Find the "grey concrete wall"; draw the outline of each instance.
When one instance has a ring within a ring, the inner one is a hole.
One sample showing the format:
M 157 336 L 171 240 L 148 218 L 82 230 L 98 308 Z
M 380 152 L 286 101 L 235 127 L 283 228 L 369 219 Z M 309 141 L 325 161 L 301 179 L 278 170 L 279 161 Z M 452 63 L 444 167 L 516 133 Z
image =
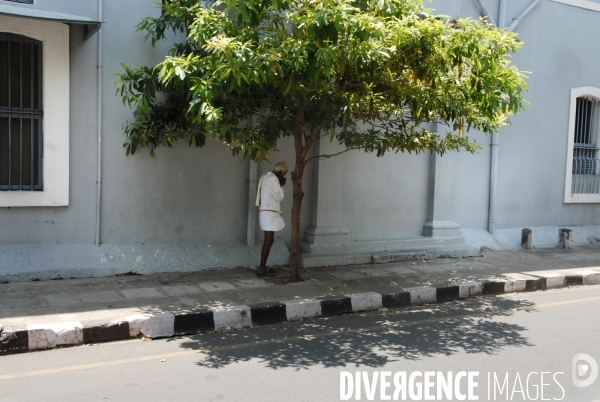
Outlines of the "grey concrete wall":
M 346 227 L 349 231 L 350 241 L 360 241 L 402 238 L 420 236 L 425 221 L 428 187 L 428 153 L 417 155 L 389 153 L 380 158 L 360 151 L 352 151 L 327 161 L 336 164 L 335 158 L 340 158 L 339 163 L 343 163 L 345 175 L 343 185 L 344 198 L 343 207 Z
M 162 43 L 154 50 L 134 27 L 143 16 L 157 15 L 153 0 L 104 0 L 104 38 L 103 185 L 101 239 L 104 244 L 184 244 L 217 245 L 222 250 L 238 250 L 246 241 L 249 162 L 237 159 L 210 140 L 203 149 L 191 149 L 184 145 L 158 150 L 156 159 L 151 159 L 143 148 L 134 156 L 124 156 L 122 124 L 133 115 L 116 96 L 114 84 L 122 62 L 130 64 L 153 64 L 160 61 L 170 46 Z M 600 211 L 597 205 L 563 204 L 570 88 L 590 85 L 600 87 L 600 44 L 591 40 L 600 34 L 600 13 L 543 0 L 516 30 L 525 47 L 513 58 L 519 69 L 532 71 L 526 96 L 531 103 L 528 109 L 513 118 L 513 125 L 502 129 L 500 136 L 497 228 L 507 228 L 600 224 Z M 0 208 L 0 244 L 93 244 L 95 231 L 96 181 L 96 37 L 83 41 L 83 27 L 72 27 L 70 37 L 71 61 L 70 206 L 65 208 Z M 351 241 L 362 241 L 419 237 L 426 219 L 429 155 L 388 154 L 381 158 L 354 151 L 325 162 L 343 165 L 343 201 L 338 207 L 344 211 L 344 225 L 349 231 Z M 490 137 L 477 132 L 467 134 L 481 144 L 483 149 L 476 155 L 461 153 L 453 156 L 455 173 L 454 194 L 454 220 L 466 229 L 481 230 L 487 228 L 490 151 Z M 38 0 L 35 7 L 96 18 L 97 0 Z M 474 0 L 436 0 L 429 4 L 443 15 L 478 18 L 479 10 Z M 309 226 L 312 204 L 312 168 L 310 164 L 305 174 L 302 231 Z M 291 233 L 291 187 L 288 183 L 282 206 L 286 228 L 276 236 L 289 244 Z M 270 160 L 294 162 L 293 141 L 284 139 Z M 508 2 L 507 24 L 530 4 L 530 0 L 512 0 Z M 499 0 L 483 0 L 497 22 Z M 262 162 L 258 168 L 258 177 L 270 170 L 272 165 Z M 257 221 L 256 242 L 262 242 L 262 234 Z
M 497 228 L 529 227 L 561 225 L 594 225 L 600 223 L 598 204 L 564 204 L 564 180 L 567 158 L 568 125 L 571 88 L 585 86 L 600 87 L 600 60 L 595 55 L 600 54 L 600 44 L 589 39 L 600 35 L 600 13 L 549 1 L 542 1 L 515 29 L 524 45 L 513 59 L 519 69 L 531 72 L 528 82 L 529 90 L 525 95 L 530 104 L 527 109 L 512 118 L 512 125 L 500 130 L 498 173 Z M 487 229 L 487 220 L 489 181 L 489 138 L 480 133 L 469 133 L 485 148 L 474 156 L 462 154 L 457 162 L 455 211 L 456 221 L 464 228 Z M 433 7 L 440 12 L 455 17 L 459 15 L 477 17 L 479 10 L 473 0 L 434 1 Z M 507 1 L 507 24 L 511 23 L 532 1 Z M 495 20 L 498 21 L 498 1 L 484 1 Z
M 125 156 L 122 124 L 133 115 L 115 94 L 116 73 L 121 72 L 121 63 L 135 64 L 153 64 L 161 60 L 169 48 L 169 43 L 159 44 L 155 50 L 144 39 L 144 34 L 135 31 L 135 26 L 144 16 L 159 15 L 153 0 L 128 0 L 126 13 L 122 2 L 105 0 L 103 33 L 104 37 L 103 101 L 103 185 L 101 223 L 101 241 L 106 244 L 170 243 L 244 243 L 246 238 L 248 179 L 249 161 L 235 158 L 211 139 L 204 148 L 198 149 L 181 144 L 171 149 L 159 149 L 154 160 L 142 148 L 133 156 Z M 95 231 L 97 137 L 96 100 L 96 64 L 97 36 L 83 41 L 83 27 L 73 26 L 70 34 L 71 66 L 70 205 L 66 208 L 0 208 L 0 225 L 12 229 L 0 231 L 0 244 L 47 243 L 90 243 L 94 241 Z M 95 2 L 82 2 L 75 7 L 68 1 L 52 3 L 40 0 L 35 7 L 88 15 L 97 11 Z M 291 233 L 291 185 L 287 185 L 283 205 L 286 228 L 277 236 L 288 240 Z M 280 144 L 281 151 L 271 156 L 273 161 L 285 160 L 293 167 L 294 157 L 292 141 L 285 139 Z M 302 226 L 307 227 L 310 214 L 311 188 L 306 188 Z M 271 170 L 271 164 L 264 162 L 259 165 L 259 175 Z M 262 232 L 257 229 L 258 241 L 262 241 Z M 311 187 L 308 180 L 304 186 Z
M 70 67 L 71 71 L 70 138 L 71 151 L 70 156 L 70 207 L 0 208 L 0 244 L 45 243 L 82 243 L 94 241 L 95 208 L 96 134 L 96 46 L 93 40 L 83 43 L 83 27 L 77 27 L 70 30 Z
M 575 87 L 590 86 L 600 87 L 600 58 L 600 43 L 589 39 L 600 36 L 600 13 L 544 0 L 516 29 L 525 44 L 514 60 L 520 69 L 532 72 L 528 81 L 530 90 L 526 96 L 531 103 L 527 111 L 514 117 L 512 126 L 501 135 L 499 152 L 498 215 L 499 228 L 560 225 L 591 225 L 600 223 L 598 204 L 563 204 L 565 175 L 567 156 L 568 129 L 570 100 L 570 90 Z
M 122 125 L 131 115 L 131 111 L 123 106 L 114 94 L 112 73 L 120 71 L 122 61 L 131 64 L 154 63 L 164 55 L 166 47 L 153 50 L 148 43 L 143 43 L 143 34 L 135 32 L 134 25 L 142 18 L 158 10 L 149 8 L 155 3 L 150 0 L 135 0 L 128 3 L 131 12 L 123 13 L 118 2 L 108 2 L 105 11 L 105 20 L 112 22 L 103 28 L 106 44 L 119 43 L 118 47 L 107 47 L 104 71 L 108 82 L 105 86 L 104 133 L 104 181 L 102 219 L 102 237 L 104 242 L 113 244 L 166 242 L 171 243 L 191 242 L 238 243 L 245 241 L 247 220 L 248 167 L 250 162 L 235 158 L 211 139 L 203 149 L 192 149 L 182 145 L 169 149 L 158 150 L 156 159 L 151 159 L 143 149 L 131 157 L 124 157 Z M 290 239 L 291 221 L 291 185 L 287 185 L 283 206 L 286 229 L 277 235 L 286 239 Z M 294 156 L 291 141 L 285 140 L 280 143 L 281 152 L 272 155 L 273 163 L 283 159 L 293 166 Z M 259 176 L 273 168 L 269 163 L 260 163 Z M 309 214 L 310 193 L 305 202 L 305 227 Z M 260 229 L 258 240 L 262 240 Z
M 475 154 L 464 152 L 460 152 L 454 155 L 455 161 L 455 188 L 454 215 L 455 221 L 462 227 L 476 229 L 487 229 L 488 220 L 489 198 L 490 160 L 490 150 L 491 136 L 478 132 L 473 132 L 466 134 L 469 138 L 474 140 L 483 148 Z

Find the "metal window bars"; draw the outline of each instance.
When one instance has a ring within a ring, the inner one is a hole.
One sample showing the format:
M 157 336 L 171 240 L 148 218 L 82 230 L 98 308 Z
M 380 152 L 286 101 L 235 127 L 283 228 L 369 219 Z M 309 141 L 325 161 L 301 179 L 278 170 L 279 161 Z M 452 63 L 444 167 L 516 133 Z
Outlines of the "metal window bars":
M 43 191 L 43 124 L 42 69 L 43 63 L 42 42 L 20 35 L 5 33 L 0 33 L 0 191 Z
M 593 97 L 583 96 L 576 99 L 576 116 L 574 137 L 572 179 L 572 194 L 600 194 L 600 161 L 598 158 L 598 132 L 600 125 L 600 100 Z

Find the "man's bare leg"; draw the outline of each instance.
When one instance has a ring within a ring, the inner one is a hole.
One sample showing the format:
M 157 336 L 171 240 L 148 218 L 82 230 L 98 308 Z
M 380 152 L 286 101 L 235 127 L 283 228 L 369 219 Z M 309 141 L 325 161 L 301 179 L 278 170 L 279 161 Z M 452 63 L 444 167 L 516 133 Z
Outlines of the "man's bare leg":
M 263 273 L 267 271 L 266 263 L 272 246 L 274 242 L 274 231 L 264 231 L 264 240 L 261 253 L 261 259 L 260 264 L 258 268 L 258 272 Z

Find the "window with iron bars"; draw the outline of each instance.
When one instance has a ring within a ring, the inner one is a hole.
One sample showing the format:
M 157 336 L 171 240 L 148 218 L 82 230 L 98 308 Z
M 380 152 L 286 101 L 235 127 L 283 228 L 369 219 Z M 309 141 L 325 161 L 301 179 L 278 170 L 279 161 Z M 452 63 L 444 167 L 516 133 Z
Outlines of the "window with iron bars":
M 42 69 L 43 63 L 42 42 L 25 36 L 8 33 L 0 33 L 0 191 L 43 191 L 43 145 L 42 130 L 43 126 Z
M 600 177 L 598 153 L 598 132 L 600 124 L 600 102 L 597 98 L 589 96 L 581 96 L 576 98 L 575 123 L 575 127 L 573 143 L 572 183 L 571 194 L 600 194 Z

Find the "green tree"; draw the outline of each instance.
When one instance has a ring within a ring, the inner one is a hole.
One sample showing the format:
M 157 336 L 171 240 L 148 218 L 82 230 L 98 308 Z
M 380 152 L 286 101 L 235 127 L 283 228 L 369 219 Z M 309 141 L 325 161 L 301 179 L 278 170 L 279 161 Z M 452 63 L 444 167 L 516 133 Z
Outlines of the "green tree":
M 450 20 L 446 17 L 437 17 L 418 0 L 221 0 L 200 6 L 196 0 L 163 1 L 161 18 L 145 18 L 138 26 L 152 43 L 170 38 L 177 41 L 164 60 L 155 66 L 123 67 L 117 91 L 125 103 L 134 109 L 134 119 L 124 125 L 127 154 L 133 154 L 139 146 L 147 148 L 152 157 L 159 146 L 170 147 L 180 139 L 195 147 L 202 147 L 209 135 L 224 143 L 233 153 L 257 161 L 268 159 L 277 149 L 278 139 L 293 136 L 296 158 L 291 175 L 293 191 L 291 256 L 292 280 L 300 280 L 301 249 L 300 220 L 303 174 L 308 163 L 313 159 L 332 155 L 309 155 L 315 139 L 337 141 L 348 150 L 356 149 L 382 156 L 387 152 L 445 152 L 463 150 L 475 152 L 481 147 L 462 134 L 474 128 L 490 134 L 508 122 L 508 116 L 523 108 L 524 74 L 510 63 L 510 53 L 521 47 L 514 34 L 493 28 L 480 20 Z M 443 135 L 428 131 L 428 123 L 436 121 L 447 125 L 453 130 Z

